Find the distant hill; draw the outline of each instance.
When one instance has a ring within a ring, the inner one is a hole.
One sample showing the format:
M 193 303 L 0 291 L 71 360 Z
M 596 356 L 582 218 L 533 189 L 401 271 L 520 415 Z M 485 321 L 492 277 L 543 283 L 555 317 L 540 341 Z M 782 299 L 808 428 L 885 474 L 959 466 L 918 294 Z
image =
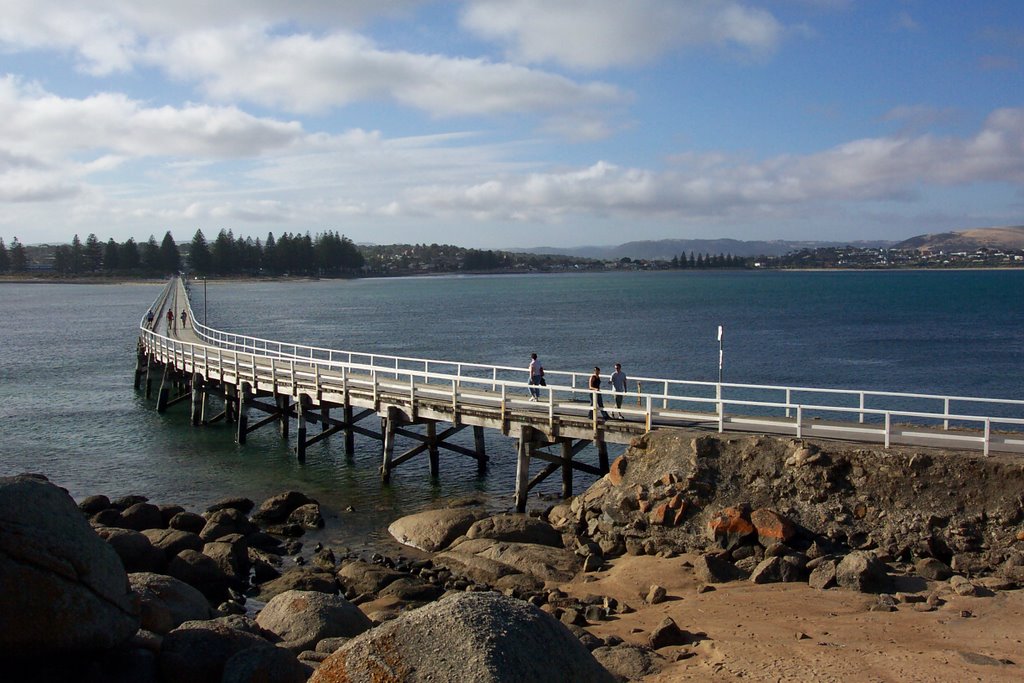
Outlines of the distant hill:
M 761 241 L 746 241 L 723 238 L 719 239 L 671 239 L 648 241 L 633 241 L 614 246 L 586 246 L 561 248 L 543 247 L 507 250 L 511 251 L 540 254 L 556 254 L 608 260 L 624 258 L 654 260 L 670 260 L 675 256 L 686 253 L 719 255 L 723 254 L 743 257 L 764 256 L 781 256 L 800 249 L 836 246 L 879 247 L 891 246 L 892 242 L 878 241 L 832 242 L 818 241 L 789 241 L 783 240 Z
M 950 252 L 971 251 L 984 247 L 996 249 L 1024 250 L 1024 226 L 1008 226 L 1006 227 L 978 228 L 952 232 L 919 235 L 898 243 L 892 248 Z

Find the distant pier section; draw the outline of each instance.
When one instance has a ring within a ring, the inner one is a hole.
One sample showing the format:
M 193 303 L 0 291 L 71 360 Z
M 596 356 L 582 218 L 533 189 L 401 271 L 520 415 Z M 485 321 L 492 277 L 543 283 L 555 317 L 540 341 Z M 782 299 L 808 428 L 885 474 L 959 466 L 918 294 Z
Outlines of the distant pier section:
M 472 460 L 482 473 L 489 462 L 485 444 L 488 432 L 517 440 L 515 507 L 523 512 L 530 489 L 560 471 L 563 496 L 571 496 L 575 470 L 601 476 L 609 470 L 609 445 L 623 445 L 651 430 L 685 428 L 845 440 L 992 452 L 1024 453 L 1024 400 L 675 380 L 631 377 L 620 408 L 615 408 L 614 392 L 603 391 L 606 417 L 597 406 L 598 394 L 588 389 L 588 373 L 545 370 L 547 386 L 539 387 L 540 399 L 531 402 L 525 367 L 521 368 L 326 349 L 220 331 L 196 322 L 184 280 L 172 277 L 140 324 L 135 383 L 161 412 L 185 402 L 193 426 L 227 422 L 238 444 L 244 444 L 249 433 L 264 427 L 275 427 L 289 440 L 294 422 L 295 456 L 304 461 L 308 447 L 326 439 L 342 440 L 346 457 L 353 457 L 356 435 L 381 442 L 381 479 L 387 483 L 394 469 L 416 456 L 427 455 L 430 476 L 439 477 L 441 450 Z M 395 450 L 398 436 L 412 448 Z M 473 438 L 453 436 L 471 428 Z

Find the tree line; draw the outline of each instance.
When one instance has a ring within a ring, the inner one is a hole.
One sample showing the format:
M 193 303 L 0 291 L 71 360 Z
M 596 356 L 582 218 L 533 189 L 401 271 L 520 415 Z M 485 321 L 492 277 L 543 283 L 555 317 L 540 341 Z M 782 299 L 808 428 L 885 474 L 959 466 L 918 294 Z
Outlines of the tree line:
M 674 256 L 670 261 L 670 268 L 687 269 L 736 268 L 744 268 L 748 266 L 745 258 L 728 254 L 711 255 L 707 254 L 695 254 L 691 251 L 688 256 L 684 253 Z
M 260 275 L 341 276 L 359 271 L 363 264 L 363 257 L 352 241 L 336 232 L 326 231 L 315 236 L 284 233 L 279 239 L 269 232 L 265 242 L 248 238 L 235 238 L 230 230 L 221 230 L 212 244 L 207 242 L 202 230 L 197 230 L 191 242 L 180 249 L 169 230 L 158 244 L 154 235 L 140 245 L 132 238 L 120 243 L 111 238 L 105 243 L 100 241 L 95 234 L 89 234 L 84 243 L 76 233 L 70 244 L 56 246 L 52 252 L 52 270 L 63 277 L 95 274 L 118 275 L 161 276 L 186 269 L 197 275 Z M 30 260 L 25 248 L 15 236 L 9 249 L 0 237 L 0 272 L 23 272 L 29 269 Z

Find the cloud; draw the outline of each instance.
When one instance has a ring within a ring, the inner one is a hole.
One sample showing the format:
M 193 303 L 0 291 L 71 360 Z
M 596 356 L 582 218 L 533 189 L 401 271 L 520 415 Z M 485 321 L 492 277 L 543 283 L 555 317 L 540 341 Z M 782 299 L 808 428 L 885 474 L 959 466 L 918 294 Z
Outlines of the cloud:
M 301 124 L 255 117 L 236 108 L 188 104 L 181 107 L 149 107 L 120 93 L 102 93 L 79 99 L 62 97 L 45 92 L 37 84 L 23 85 L 16 77 L 0 77 L 0 117 L 5 123 L 0 129 L 0 150 L 38 159 L 65 158 L 74 154 L 111 152 L 132 157 L 169 156 L 222 158 L 249 157 L 286 146 L 304 135 Z
M 422 186 L 407 192 L 402 205 L 421 211 L 470 214 L 478 218 L 532 221 L 558 221 L 562 216 L 615 214 L 641 216 L 672 215 L 690 217 L 771 211 L 775 207 L 855 200 L 909 200 L 923 186 L 961 186 L 989 181 L 1024 185 L 1024 109 L 1003 109 L 993 112 L 976 135 L 966 138 L 928 136 L 859 139 L 815 154 L 777 157 L 757 162 L 742 162 L 720 155 L 685 155 L 677 158 L 677 166 L 663 171 L 622 167 L 603 161 L 584 168 L 490 179 L 463 186 Z
M 669 51 L 703 46 L 726 47 L 746 53 L 760 54 L 772 51 L 782 39 L 783 27 L 769 12 L 739 1 L 725 0 L 566 0 L 554 3 L 543 0 L 475 0 L 468 2 L 460 20 L 464 28 L 486 39 L 503 42 L 514 60 L 530 63 L 553 62 L 580 69 L 597 69 L 650 62 Z

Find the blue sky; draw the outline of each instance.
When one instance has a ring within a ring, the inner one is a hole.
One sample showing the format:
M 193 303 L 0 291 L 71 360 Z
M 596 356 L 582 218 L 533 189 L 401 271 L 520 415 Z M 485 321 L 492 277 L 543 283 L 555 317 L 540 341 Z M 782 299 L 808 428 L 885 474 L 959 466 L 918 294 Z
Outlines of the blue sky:
M 1024 2 L 1017 0 L 468 0 L 453 3 L 422 0 L 153 0 L 0 0 L 0 237 L 29 243 L 69 241 L 72 234 L 142 240 L 169 230 L 182 242 L 201 228 L 210 239 L 225 227 L 242 236 L 338 230 L 360 243 L 450 243 L 483 248 L 615 244 L 636 239 L 709 238 L 819 240 L 903 239 L 918 233 L 1024 223 Z

